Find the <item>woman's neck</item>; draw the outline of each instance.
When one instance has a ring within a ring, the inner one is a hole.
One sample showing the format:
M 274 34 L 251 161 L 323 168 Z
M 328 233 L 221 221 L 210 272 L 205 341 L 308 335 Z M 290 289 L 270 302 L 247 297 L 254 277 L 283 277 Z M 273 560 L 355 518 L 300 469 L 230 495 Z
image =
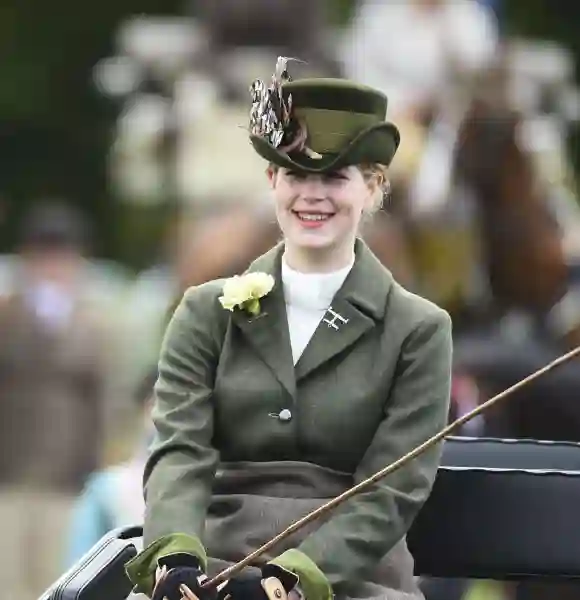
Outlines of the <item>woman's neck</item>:
M 284 259 L 287 265 L 293 270 L 304 273 L 328 273 L 342 269 L 351 265 L 354 259 L 354 244 L 343 248 L 308 249 L 304 248 L 296 247 L 286 244 L 284 254 Z

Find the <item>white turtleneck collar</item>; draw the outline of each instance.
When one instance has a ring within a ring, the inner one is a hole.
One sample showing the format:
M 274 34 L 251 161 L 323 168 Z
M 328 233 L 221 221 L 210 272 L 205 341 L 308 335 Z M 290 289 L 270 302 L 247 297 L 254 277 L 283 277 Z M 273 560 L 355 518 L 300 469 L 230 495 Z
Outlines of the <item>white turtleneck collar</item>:
M 345 267 L 329 273 L 302 273 L 291 268 L 282 256 L 281 274 L 287 311 L 288 323 L 293 356 L 295 365 L 317 328 L 320 321 L 331 304 L 333 298 L 344 282 L 354 263 L 354 259 Z
M 283 257 L 281 274 L 284 289 L 286 304 L 313 310 L 326 310 L 330 304 L 334 296 L 344 282 L 354 263 L 354 257 L 349 265 L 336 271 L 320 273 L 305 273 L 297 271 L 290 267 Z

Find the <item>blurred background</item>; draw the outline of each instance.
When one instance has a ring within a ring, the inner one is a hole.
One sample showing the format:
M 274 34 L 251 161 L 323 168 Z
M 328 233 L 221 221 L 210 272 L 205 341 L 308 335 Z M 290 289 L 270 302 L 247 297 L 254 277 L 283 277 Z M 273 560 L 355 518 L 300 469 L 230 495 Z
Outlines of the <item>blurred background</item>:
M 142 520 L 141 472 L 150 431 L 147 418 L 159 342 L 169 312 L 187 286 L 238 272 L 279 239 L 262 163 L 248 143 L 249 85 L 254 78 L 269 79 L 278 54 L 307 61 L 290 65 L 291 76 L 342 76 L 375 86 L 389 95 L 389 116 L 402 130 L 402 144 L 390 170 L 392 189 L 390 200 L 362 234 L 373 250 L 405 286 L 443 305 L 453 315 L 456 351 L 451 419 L 463 413 L 580 343 L 580 214 L 577 183 L 580 166 L 580 6 L 564 0 L 122 0 L 112 2 L 5 0 L 0 8 L 0 286 L 0 575 L 6 600 L 33 600 L 111 527 Z M 580 441 L 579 370 L 574 365 L 559 370 L 484 417 L 467 423 L 461 434 Z M 490 582 L 430 582 L 428 600 L 553 598 L 553 591 L 534 586 L 511 587 Z

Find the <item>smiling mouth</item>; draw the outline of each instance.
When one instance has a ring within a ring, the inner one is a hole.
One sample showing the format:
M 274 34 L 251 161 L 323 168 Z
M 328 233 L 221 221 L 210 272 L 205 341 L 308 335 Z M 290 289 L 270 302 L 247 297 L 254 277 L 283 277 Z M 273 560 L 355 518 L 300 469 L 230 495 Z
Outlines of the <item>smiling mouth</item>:
M 293 211 L 293 214 L 298 217 L 301 221 L 310 222 L 321 222 L 329 220 L 335 214 L 331 213 L 310 213 L 297 211 Z

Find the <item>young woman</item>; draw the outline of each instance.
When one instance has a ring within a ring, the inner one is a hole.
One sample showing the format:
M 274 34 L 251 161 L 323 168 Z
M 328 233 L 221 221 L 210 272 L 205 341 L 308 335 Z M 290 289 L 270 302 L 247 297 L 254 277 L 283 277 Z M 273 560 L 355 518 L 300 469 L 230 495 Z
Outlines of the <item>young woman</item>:
M 387 184 L 385 175 L 400 140 L 397 128 L 385 120 L 387 100 L 383 93 L 342 80 L 317 79 L 289 81 L 277 71 L 270 86 L 256 81 L 251 116 L 251 142 L 266 162 L 283 241 L 256 261 L 242 277 L 210 282 L 188 290 L 170 321 L 162 347 L 153 412 L 157 436 L 145 470 L 146 509 L 143 550 L 126 568 L 137 589 L 157 600 L 181 598 L 255 600 L 266 597 L 262 581 L 274 575 L 290 595 L 308 600 L 379 597 L 391 600 L 423 598 L 413 576 L 413 563 L 404 536 L 431 491 L 441 451 L 435 447 L 335 510 L 325 520 L 293 535 L 253 567 L 230 580 L 219 592 L 202 588 L 198 582 L 245 556 L 306 513 L 389 464 L 443 428 L 448 416 L 452 351 L 450 318 L 442 309 L 402 288 L 357 235 L 360 224 L 378 208 Z

